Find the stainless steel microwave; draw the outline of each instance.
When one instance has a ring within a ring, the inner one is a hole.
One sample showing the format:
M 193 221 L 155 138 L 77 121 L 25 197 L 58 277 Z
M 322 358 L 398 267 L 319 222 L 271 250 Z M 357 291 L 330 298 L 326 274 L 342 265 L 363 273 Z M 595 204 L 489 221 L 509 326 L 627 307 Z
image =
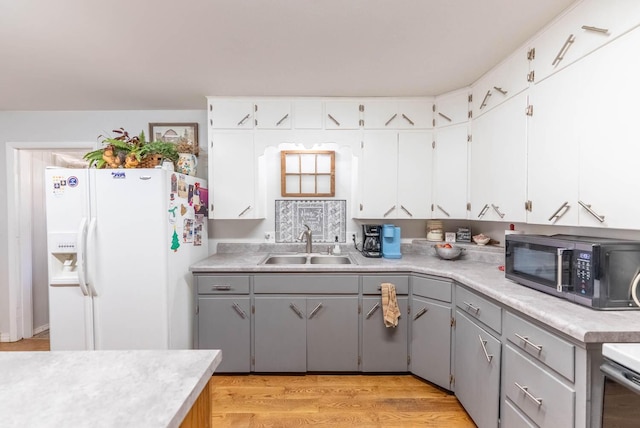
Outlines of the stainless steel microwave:
M 506 236 L 505 249 L 505 277 L 518 283 L 535 289 L 591 308 L 607 310 L 640 309 L 637 303 L 640 278 L 640 241 L 618 240 L 603 238 L 568 235 L 538 235 L 514 234 Z

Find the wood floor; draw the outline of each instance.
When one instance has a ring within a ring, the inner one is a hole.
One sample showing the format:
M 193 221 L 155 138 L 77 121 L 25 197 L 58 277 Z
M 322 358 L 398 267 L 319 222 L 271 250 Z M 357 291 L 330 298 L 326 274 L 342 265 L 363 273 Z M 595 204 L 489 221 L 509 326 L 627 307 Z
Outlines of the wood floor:
M 212 427 L 294 427 L 309 426 L 374 428 L 409 427 L 476 427 L 454 396 L 411 375 L 329 375 L 321 374 L 299 375 L 214 375 L 210 381 L 212 404 Z M 22 340 L 14 343 L 0 343 L 0 351 L 49 351 L 49 341 L 47 337 Z

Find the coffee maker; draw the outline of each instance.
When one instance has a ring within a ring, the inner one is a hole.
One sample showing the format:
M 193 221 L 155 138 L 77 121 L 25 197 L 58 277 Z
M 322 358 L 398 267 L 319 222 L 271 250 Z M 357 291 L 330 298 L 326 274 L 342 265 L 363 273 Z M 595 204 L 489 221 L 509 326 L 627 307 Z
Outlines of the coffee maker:
M 363 227 L 363 239 L 362 252 L 363 256 L 367 257 L 376 258 L 382 257 L 382 247 L 381 234 L 382 230 L 381 225 L 364 224 Z

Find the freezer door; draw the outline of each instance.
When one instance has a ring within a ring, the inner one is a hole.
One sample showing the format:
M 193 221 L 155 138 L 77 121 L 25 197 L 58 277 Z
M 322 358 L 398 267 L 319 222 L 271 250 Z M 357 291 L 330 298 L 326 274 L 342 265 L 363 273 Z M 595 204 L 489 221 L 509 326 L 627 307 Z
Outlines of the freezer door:
M 166 171 L 159 169 L 119 169 L 115 170 L 92 170 L 91 204 L 95 227 L 87 244 L 88 284 L 94 292 L 94 317 L 95 345 L 97 350 L 128 349 L 166 349 L 168 345 L 167 296 L 166 290 L 167 256 L 171 241 L 166 232 L 168 218 L 167 205 L 168 195 Z

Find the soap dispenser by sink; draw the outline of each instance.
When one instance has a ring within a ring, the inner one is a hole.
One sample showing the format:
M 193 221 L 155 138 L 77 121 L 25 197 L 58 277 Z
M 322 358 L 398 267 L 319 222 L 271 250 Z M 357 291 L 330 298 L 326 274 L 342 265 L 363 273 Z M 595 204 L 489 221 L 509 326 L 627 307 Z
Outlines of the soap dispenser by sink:
M 335 244 L 332 250 L 332 254 L 335 255 L 340 255 L 341 253 L 341 249 L 338 242 L 338 236 L 336 236 L 335 239 Z

